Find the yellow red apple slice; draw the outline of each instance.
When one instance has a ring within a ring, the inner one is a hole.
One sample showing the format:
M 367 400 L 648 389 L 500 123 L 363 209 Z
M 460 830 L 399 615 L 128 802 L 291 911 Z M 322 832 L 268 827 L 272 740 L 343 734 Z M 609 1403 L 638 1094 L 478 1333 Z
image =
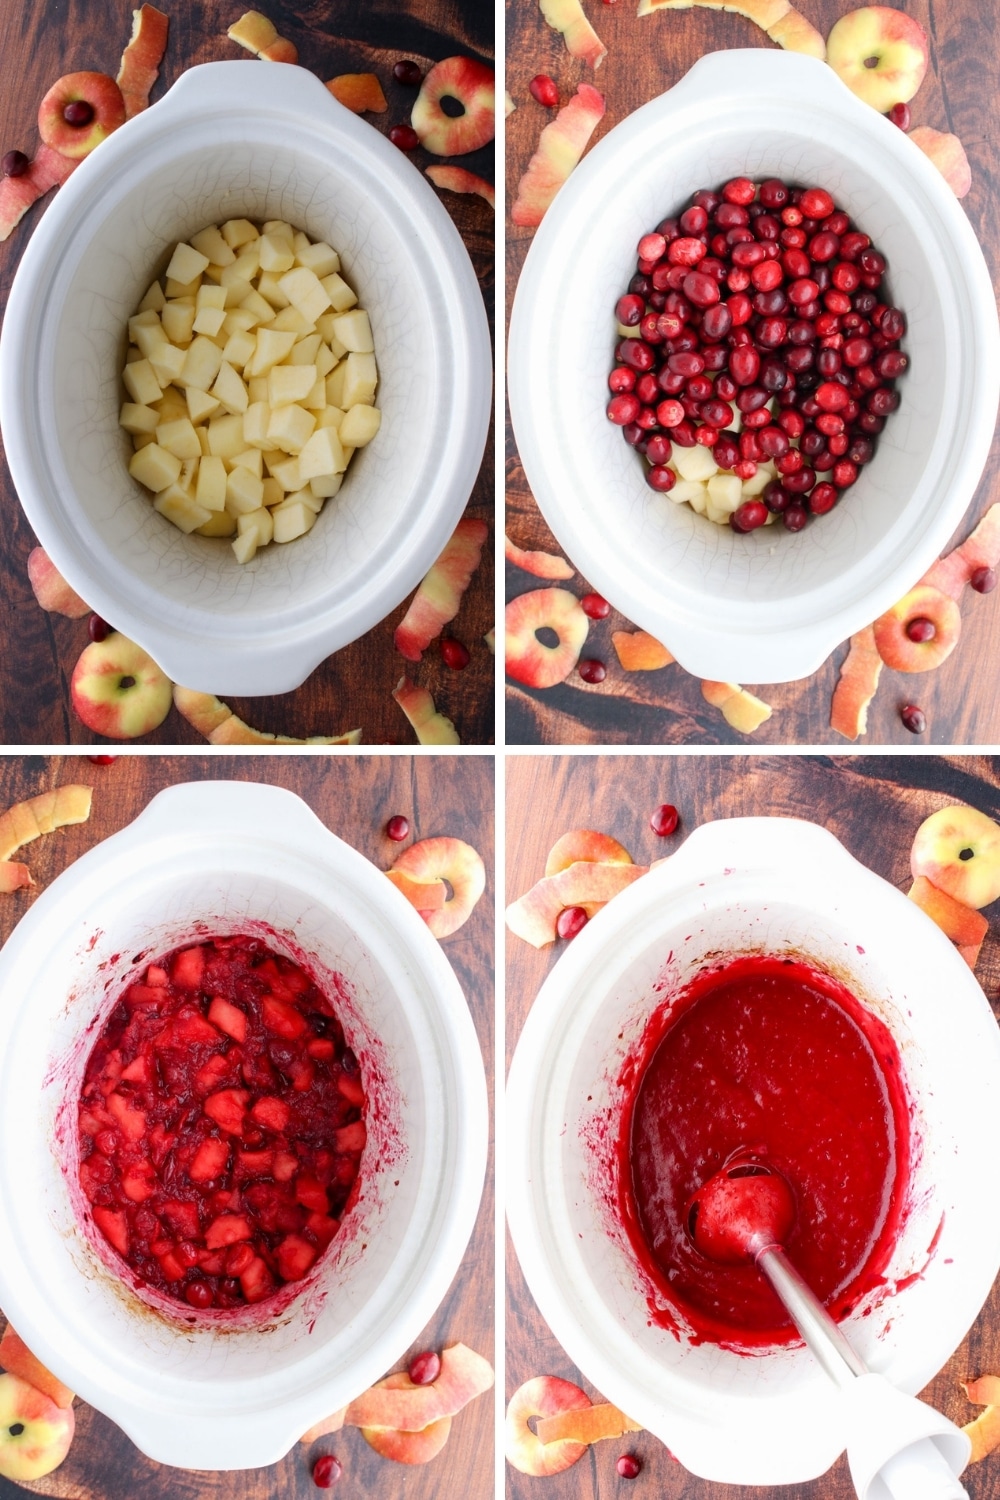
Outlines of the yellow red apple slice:
M 66 181 L 79 162 L 43 144 L 26 172 L 21 177 L 6 177 L 0 180 L 0 241 L 6 240 L 16 225 L 31 206 L 48 191 Z
M 407 718 L 417 737 L 418 743 L 436 745 L 461 743 L 453 722 L 437 710 L 431 692 L 410 682 L 404 674 L 393 691 L 393 697 Z
M 575 570 L 563 557 L 540 550 L 525 550 L 515 544 L 505 532 L 504 537 L 505 557 L 507 561 L 538 577 L 551 580 L 566 580 L 575 576 Z
M 390 869 L 387 873 L 388 878 L 422 916 L 441 909 L 446 902 L 447 892 L 443 881 L 437 877 L 417 879 L 404 870 Z
M 850 90 L 881 113 L 886 113 L 897 103 L 909 101 L 917 92 L 926 72 L 929 55 L 928 38 L 922 26 L 910 15 L 889 6 L 866 6 L 842 16 L 831 29 L 826 42 L 826 60 Z
M 439 635 L 444 625 L 457 615 L 464 594 L 479 563 L 489 528 L 484 521 L 463 517 L 445 547 L 420 584 L 403 618 L 393 634 L 396 647 L 407 660 L 418 662 L 429 643 Z
M 338 75 L 326 82 L 325 86 L 342 105 L 355 113 L 372 112 L 386 112 L 387 104 L 379 79 L 372 73 L 359 73 Z
M 552 847 L 547 858 L 544 873 L 546 877 L 557 875 L 574 863 L 585 862 L 629 865 L 633 863 L 631 855 L 619 842 L 610 836 L 595 830 L 579 829 L 564 834 Z
M 848 654 L 840 669 L 840 675 L 833 694 L 830 722 L 832 728 L 847 739 L 854 740 L 866 732 L 868 707 L 875 694 L 884 662 L 877 649 L 873 626 L 868 626 L 851 637 Z
M 60 1465 L 68 1451 L 75 1431 L 75 1417 L 72 1407 L 59 1407 L 49 1396 L 14 1374 L 0 1374 L 0 1476 L 19 1482 L 28 1482 L 42 1478 Z
M 124 122 L 126 115 L 125 102 L 118 84 L 108 74 L 82 71 L 65 75 L 54 83 L 42 100 L 38 113 L 38 129 L 44 143 L 72 160 L 83 158 Z M 91 120 L 84 126 L 67 123 L 64 112 L 69 104 L 78 103 L 88 104 L 93 112 Z
M 452 898 L 436 909 L 424 910 L 421 914 L 432 934 L 440 939 L 451 935 L 465 923 L 485 889 L 486 876 L 484 863 L 477 851 L 464 841 L 448 837 L 436 837 L 419 841 L 404 851 L 395 862 L 390 873 L 401 873 L 416 881 L 447 881 L 452 889 Z
M 962 1388 L 970 1402 L 986 1409 L 975 1419 L 961 1429 L 969 1436 L 972 1444 L 970 1462 L 979 1462 L 1000 1446 L 1000 1377 L 993 1375 L 985 1375 L 967 1382 L 961 1382 Z
M 918 585 L 874 622 L 873 629 L 876 646 L 884 662 L 895 670 L 908 673 L 919 672 L 936 668 L 951 654 L 958 642 L 961 626 L 961 616 L 957 603 L 946 594 L 930 585 L 923 583 Z M 933 637 L 927 641 L 910 640 L 907 630 L 916 620 L 928 620 L 936 627 Z
M 959 138 L 954 134 L 940 132 L 926 126 L 920 126 L 909 132 L 909 138 L 936 166 L 956 196 L 961 199 L 970 191 L 972 182 L 971 168 L 964 148 Z
M 20 862 L 1 861 L 0 866 L 0 893 L 8 894 L 20 889 L 33 885 L 34 883 L 27 866 Z
M 52 563 L 44 549 L 36 546 L 29 555 L 27 565 L 29 581 L 37 601 L 43 609 L 62 614 L 70 618 L 81 618 L 90 612 L 90 607 L 69 585 Z M 4 179 L 10 181 L 20 179 Z
M 737 684 L 702 680 L 702 695 L 709 704 L 720 709 L 728 724 L 739 732 L 750 735 L 771 716 L 772 708 Z
M 449 156 L 466 154 L 487 145 L 495 136 L 495 78 L 493 69 L 478 60 L 467 57 L 451 57 L 436 63 L 425 75 L 411 113 L 411 124 L 424 148 L 434 155 Z M 444 112 L 440 102 L 447 97 L 457 100 L 463 107 L 463 113 L 455 118 Z
M 984 567 L 996 568 L 1000 560 L 1000 502 L 996 502 L 988 509 L 968 538 L 959 546 L 931 566 L 921 582 L 937 589 L 958 601 L 966 584 L 977 570 Z
M 406 1377 L 405 1383 L 400 1383 L 396 1376 L 385 1377 L 347 1406 L 345 1425 L 420 1433 L 433 1423 L 455 1416 L 473 1399 L 492 1388 L 495 1374 L 488 1361 L 463 1343 L 457 1343 L 441 1351 L 441 1369 L 435 1381 L 425 1385 L 416 1385 Z
M 1000 898 L 1000 826 L 977 809 L 961 805 L 954 805 L 940 809 L 925 820 L 917 830 L 911 850 L 911 871 L 915 879 L 924 876 L 936 887 L 967 907 L 980 909 Z
M 264 60 L 295 64 L 298 59 L 297 49 L 293 43 L 280 36 L 271 21 L 261 13 L 248 11 L 228 29 L 227 34 L 230 39 Z
M 595 128 L 605 113 L 604 97 L 589 84 L 581 83 L 575 95 L 542 130 L 536 150 L 520 180 L 511 215 L 513 223 L 525 227 L 537 227 L 559 189 L 579 162 Z
M 168 17 L 150 4 L 144 4 L 140 9 L 133 11 L 133 27 L 131 37 L 122 55 L 117 81 L 124 100 L 126 118 L 130 118 L 148 107 L 150 91 L 156 80 L 166 47 L 169 23 Z
M 587 1442 L 567 1438 L 544 1444 L 529 1425 L 532 1419 L 547 1419 L 565 1412 L 586 1410 L 592 1403 L 584 1391 L 571 1382 L 553 1376 L 538 1376 L 526 1382 L 516 1390 L 508 1405 L 505 1424 L 505 1455 L 509 1463 L 520 1471 L 535 1477 L 554 1475 L 567 1469 L 577 1462 L 587 1450 Z
M 799 51 L 823 60 L 826 55 L 826 44 L 821 34 L 786 0 L 713 0 L 640 0 L 636 15 L 643 16 L 662 9 L 683 10 L 696 5 L 717 10 L 724 10 L 741 15 L 755 23 L 774 41 L 785 49 Z
M 62 827 L 87 821 L 91 811 L 92 787 L 78 784 L 68 784 L 16 804 L 0 815 L 0 860 L 7 861 L 15 851 L 43 835 Z
M 0 1367 L 30 1384 L 47 1396 L 58 1406 L 65 1409 L 73 1406 L 74 1392 L 46 1368 L 28 1348 L 9 1323 L 0 1339 Z
M 580 0 L 539 0 L 541 12 L 548 25 L 562 34 L 567 49 L 571 56 L 582 60 L 596 70 L 607 54 L 607 50 L 584 13 Z
M 452 1417 L 446 1417 L 416 1432 L 382 1428 L 361 1428 L 362 1437 L 380 1456 L 396 1462 L 412 1465 L 427 1463 L 442 1450 L 450 1434 L 452 1423 Z M 396 1388 L 404 1388 L 402 1382 L 409 1380 L 405 1372 L 400 1372 L 399 1376 L 388 1377 L 390 1381 L 396 1381 Z
M 578 906 L 587 908 L 593 904 L 604 904 L 647 872 L 646 866 L 576 861 L 556 875 L 543 877 L 524 895 L 507 908 L 505 916 L 508 929 L 538 949 L 556 940 L 557 933 L 556 922 L 565 908 Z
M 578 661 L 589 630 L 589 620 L 575 595 L 566 590 L 553 588 L 528 592 L 510 601 L 505 609 L 505 667 L 508 676 L 528 686 L 543 689 L 565 681 Z M 558 638 L 558 645 L 550 646 L 539 640 L 537 631 L 550 628 Z
M 258 731 L 247 725 L 215 696 L 173 685 L 173 702 L 183 717 L 212 744 L 255 744 L 259 745 L 290 744 L 298 745 L 311 744 L 355 744 L 360 742 L 361 730 L 354 730 L 339 736 L 316 736 L 302 739 Z
M 673 663 L 675 659 L 669 650 L 648 633 L 640 630 L 635 632 L 627 632 L 617 631 L 612 633 L 612 641 L 621 666 L 625 671 L 656 670 Z
M 617 1438 L 628 1432 L 642 1431 L 641 1424 L 634 1422 L 613 1404 L 601 1402 L 585 1408 L 565 1410 L 554 1415 L 537 1419 L 534 1432 L 544 1445 L 569 1439 L 589 1444 L 609 1438 Z
M 458 193 L 478 195 L 488 202 L 491 208 L 495 208 L 495 191 L 492 185 L 483 178 L 460 167 L 447 165 L 431 165 L 425 168 L 425 173 L 434 184 L 441 189 Z

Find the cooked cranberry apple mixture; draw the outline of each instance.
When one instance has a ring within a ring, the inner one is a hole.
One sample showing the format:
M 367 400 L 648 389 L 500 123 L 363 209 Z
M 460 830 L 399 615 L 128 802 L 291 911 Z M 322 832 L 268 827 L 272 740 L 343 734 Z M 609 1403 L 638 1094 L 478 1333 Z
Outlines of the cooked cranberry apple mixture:
M 665 219 L 638 243 L 638 269 L 616 307 L 619 328 L 607 415 L 645 459 L 649 487 L 741 533 L 781 519 L 788 531 L 799 532 L 811 517 L 830 512 L 874 455 L 876 437 L 901 400 L 894 383 L 910 362 L 899 345 L 907 327 L 904 314 L 884 300 L 885 258 L 822 188 L 794 188 L 775 178 L 755 183 L 741 176 L 714 191 L 698 191 L 681 215 Z
M 142 980 L 130 983 L 118 1000 L 90 1053 L 79 1104 L 80 1180 L 97 1228 L 143 1284 L 198 1309 L 231 1308 L 260 1301 L 307 1273 L 335 1236 L 356 1179 L 366 1139 L 365 1096 L 358 1064 L 330 1002 L 304 970 L 254 937 L 230 935 L 180 949 L 149 966 Z

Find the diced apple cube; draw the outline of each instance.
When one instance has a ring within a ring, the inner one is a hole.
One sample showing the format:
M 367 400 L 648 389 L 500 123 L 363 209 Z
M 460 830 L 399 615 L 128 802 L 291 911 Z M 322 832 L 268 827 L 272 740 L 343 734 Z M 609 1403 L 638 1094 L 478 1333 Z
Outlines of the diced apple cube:
M 225 507 L 227 484 L 227 475 L 224 463 L 222 458 L 211 455 L 202 457 L 199 467 L 195 495 L 197 503 L 210 512 L 222 512 Z
M 694 494 L 702 494 L 703 501 L 707 493 L 702 482 L 679 479 L 668 493 L 670 499 L 678 503 L 689 502 Z
M 229 412 L 242 415 L 248 409 L 249 399 L 247 389 L 239 374 L 227 363 L 223 360 L 220 366 L 219 373 L 211 392 Z
M 324 498 L 317 495 L 312 489 L 311 485 L 287 497 L 287 502 L 300 502 L 315 514 L 318 515 L 322 509 L 324 502 Z
M 306 246 L 296 251 L 296 260 L 299 265 L 311 269 L 320 280 L 340 270 L 339 254 L 324 242 L 320 241 Z
M 337 403 L 346 409 L 355 405 L 372 405 L 377 383 L 377 369 L 374 354 L 352 352 L 347 355 L 344 365 L 344 381 L 341 402 Z
M 154 498 L 154 508 L 182 531 L 188 533 L 205 524 L 211 519 L 211 513 L 199 504 L 184 490 L 174 483 L 159 493 Z
M 224 309 L 206 308 L 197 311 L 193 325 L 193 332 L 215 338 L 220 332 L 225 316 Z
M 339 315 L 334 319 L 333 328 L 335 336 L 349 352 L 368 353 L 373 352 L 374 347 L 368 314 L 362 309 L 356 309 Z
M 255 354 L 246 368 L 246 372 L 249 377 L 265 375 L 291 352 L 296 336 L 293 331 L 281 331 L 277 332 L 265 328 L 258 330 Z
M 257 319 L 251 310 L 239 307 L 227 310 L 225 319 L 222 326 L 222 330 L 227 336 L 231 336 L 235 333 L 248 331 L 256 325 Z
M 226 508 L 231 514 L 238 515 L 247 513 L 261 507 L 263 494 L 262 481 L 247 469 L 238 466 L 228 475 L 226 491 Z
M 158 312 L 162 309 L 165 303 L 165 297 L 160 283 L 157 279 L 150 286 L 139 304 L 139 312 L 150 310 Z
M 189 416 L 186 400 L 179 390 L 169 386 L 164 391 L 160 401 L 155 403 L 159 416 L 159 422 L 164 423 L 180 419 Z
M 704 482 L 714 475 L 718 469 L 710 449 L 699 445 L 687 447 L 672 443 L 670 465 L 682 479 Z
M 241 279 L 236 279 L 229 282 L 224 289 L 226 299 L 225 306 L 227 311 L 239 309 L 254 290 L 249 280 Z
M 286 362 L 289 365 L 313 365 L 315 361 L 315 356 L 319 349 L 322 341 L 317 331 L 297 337 L 296 342 Z
M 269 327 L 276 331 L 289 331 L 294 332 L 297 340 L 316 332 L 315 325 L 306 320 L 298 310 L 290 304 L 286 304 L 274 317 Z
M 317 351 L 315 362 L 319 376 L 325 378 L 333 369 L 337 362 L 328 344 L 321 342 Z
M 251 404 L 267 401 L 267 376 L 247 378 L 248 392 Z
M 136 404 L 153 405 L 162 396 L 162 388 L 148 360 L 141 359 L 126 366 L 123 372 L 123 381 L 128 392 Z
M 306 410 L 318 413 L 326 408 L 326 399 L 325 380 L 317 374 L 317 377 L 309 393 L 303 399 L 301 403 Z
M 136 403 L 127 402 L 122 405 L 120 415 L 120 425 L 130 434 L 153 433 L 159 422 L 159 414 L 154 408 Z
M 260 449 L 249 448 L 238 454 L 230 461 L 226 461 L 230 470 L 240 467 L 247 469 L 259 478 L 263 479 L 263 455 Z
M 300 252 L 308 248 L 311 243 L 308 236 L 302 230 L 296 230 L 293 234 L 293 248 L 297 262 Z
M 223 267 L 233 263 L 235 256 L 233 248 L 227 244 L 217 226 L 210 226 L 191 237 L 190 243 L 194 248 L 207 257 L 211 266 Z
M 315 477 L 340 473 L 346 468 L 343 449 L 336 430 L 327 426 L 314 432 L 299 454 L 298 463 L 300 475 L 303 485 Z
M 203 285 L 198 291 L 196 298 L 196 310 L 201 311 L 206 309 L 221 310 L 225 307 L 225 289 L 221 286 Z
M 315 523 L 316 513 L 300 500 L 290 499 L 285 501 L 271 512 L 273 523 L 273 540 L 277 543 L 287 543 L 307 533 Z
M 254 289 L 241 302 L 239 310 L 251 313 L 255 320 L 255 326 L 269 325 L 273 322 L 274 310 L 270 303 Z
M 232 550 L 238 562 L 244 564 L 253 559 L 257 549 L 257 532 L 254 530 L 237 536 L 232 543 Z
M 279 278 L 279 286 L 290 302 L 308 321 L 315 323 L 317 318 L 332 305 L 331 298 L 321 282 L 309 268 L 299 266 L 289 271 Z
M 256 348 L 256 340 L 253 334 L 247 330 L 237 330 L 230 333 L 223 347 L 223 360 L 238 369 L 243 370 L 251 360 Z
M 240 515 L 237 520 L 237 528 L 240 536 L 249 531 L 256 531 L 258 547 L 267 545 L 271 541 L 273 534 L 273 523 L 270 513 L 267 509 L 262 508 Z
M 301 401 L 309 393 L 317 378 L 314 365 L 282 365 L 272 367 L 268 375 L 268 401 L 272 408 L 284 406 Z
M 776 472 L 772 465 L 768 463 L 758 464 L 757 472 L 748 480 L 743 481 L 743 498 L 754 498 L 762 493 L 767 486 L 776 476 Z
M 190 282 L 184 283 L 167 276 L 165 286 L 167 300 L 181 299 L 194 301 L 197 291 L 201 284 L 201 276 Z
M 290 270 L 295 262 L 295 255 L 292 247 L 283 235 L 263 234 L 258 242 L 260 249 L 259 264 L 262 271 L 280 274 Z
M 381 418 L 380 409 L 366 405 L 354 405 L 348 409 L 338 431 L 340 441 L 343 447 L 357 448 L 365 445 L 373 439 L 379 429 Z
M 181 462 L 179 458 L 161 447 L 155 441 L 134 454 L 128 465 L 129 474 L 147 488 L 155 492 L 161 491 L 177 481 L 181 471 Z
M 177 299 L 166 303 L 161 314 L 163 330 L 172 343 L 179 346 L 186 344 L 191 340 L 196 309 L 193 300 Z
M 293 404 L 284 406 L 272 411 L 268 429 L 268 439 L 275 446 L 291 454 L 298 454 L 313 432 L 316 426 L 316 419 L 301 407 Z
M 346 412 L 341 409 L 328 403 L 317 416 L 317 427 L 331 427 L 335 430 L 339 430 Z
M 150 358 L 150 363 L 158 380 L 164 387 L 172 382 L 181 379 L 186 354 L 184 350 L 171 343 L 164 342 L 156 346 Z
M 270 234 L 284 237 L 291 245 L 294 240 L 295 231 L 289 222 L 278 220 L 264 221 L 262 234 Z
M 270 465 L 271 476 L 279 484 L 284 495 L 300 490 L 303 486 L 303 481 L 300 473 L 298 457 L 286 457 L 283 462 Z
M 224 511 L 213 512 L 209 521 L 203 525 L 196 528 L 197 534 L 208 537 L 219 538 L 233 536 L 236 532 L 236 519 Z
M 202 423 L 218 409 L 219 403 L 215 397 L 195 387 L 187 387 L 185 391 L 186 402 L 190 419 L 196 425 Z
M 201 459 L 200 452 L 198 456 L 193 456 L 182 460 L 181 473 L 178 482 L 179 486 L 194 497 L 194 493 Z
M 281 290 L 278 281 L 278 276 L 272 272 L 262 272 L 258 281 L 257 288 L 258 294 L 269 303 L 272 309 L 287 309 L 290 305 L 289 300 Z
M 140 434 L 134 434 L 132 438 L 133 447 L 136 452 L 141 448 L 151 443 L 155 442 L 155 434 L 151 433 L 142 433 Z
M 212 419 L 208 426 L 208 440 L 210 453 L 224 459 L 232 459 L 246 447 L 243 437 L 243 416 L 233 414 Z
M 267 436 L 267 430 L 270 418 L 270 407 L 265 399 L 249 404 L 244 414 L 243 424 L 244 438 L 247 445 L 262 450 L 271 446 Z
M 224 268 L 220 276 L 220 285 L 226 287 L 241 280 L 251 282 L 256 278 L 259 272 L 259 248 L 260 240 L 258 239 L 243 247 L 232 265 Z
M 154 311 L 147 315 L 152 318 L 154 322 L 136 326 L 133 330 L 130 324 L 130 336 L 133 343 L 137 346 L 144 357 L 149 358 L 160 348 L 168 344 L 168 340 L 159 318 Z
M 196 427 L 201 445 L 203 457 L 211 454 L 208 428 L 207 424 Z
M 159 424 L 156 431 L 156 439 L 160 447 L 173 454 L 180 460 L 201 456 L 200 444 L 194 427 L 189 418 L 185 417 L 172 421 Z
M 204 391 L 209 390 L 218 375 L 222 362 L 222 351 L 212 340 L 200 334 L 194 340 L 186 352 L 180 379 L 184 385 L 192 385 Z
M 321 283 L 328 296 L 330 305 L 338 315 L 356 306 L 358 299 L 355 293 L 339 274 L 333 273 L 324 277 Z
M 235 251 L 258 237 L 258 230 L 248 219 L 234 219 L 225 222 L 221 227 L 221 235 L 227 245 Z
M 346 377 L 346 360 L 342 360 L 326 377 L 327 404 L 346 410 L 343 398 L 343 394 Z
M 176 246 L 166 270 L 167 277 L 182 283 L 189 283 L 201 276 L 209 264 L 209 257 L 203 254 L 191 245 L 181 241 Z
M 336 495 L 339 491 L 343 482 L 343 473 L 314 477 L 309 484 L 309 488 L 313 495 L 319 498 L 326 499 Z
M 281 502 L 285 496 L 285 491 L 276 479 L 270 476 L 263 479 L 263 493 L 262 502 L 264 506 L 269 508 Z
M 728 515 L 735 511 L 742 502 L 742 485 L 738 476 L 726 473 L 716 473 L 707 480 L 707 490 L 710 506 Z

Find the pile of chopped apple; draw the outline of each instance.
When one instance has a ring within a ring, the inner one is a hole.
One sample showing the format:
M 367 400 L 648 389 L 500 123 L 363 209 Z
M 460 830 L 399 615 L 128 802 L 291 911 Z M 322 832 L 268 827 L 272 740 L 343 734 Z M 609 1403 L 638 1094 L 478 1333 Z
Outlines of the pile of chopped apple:
M 311 531 L 326 499 L 338 494 L 351 456 L 378 433 L 381 412 L 374 406 L 377 372 L 369 317 L 340 273 L 339 253 L 281 221 L 267 221 L 259 228 L 244 218 L 206 227 L 174 248 L 163 283 L 154 280 L 129 323 L 129 348 L 122 377 L 129 397 L 121 408 L 120 425 L 132 436 L 135 452 L 128 466 L 131 476 L 154 493 L 154 508 L 183 532 L 230 538 L 237 561 L 245 564 L 268 542 L 287 543 Z

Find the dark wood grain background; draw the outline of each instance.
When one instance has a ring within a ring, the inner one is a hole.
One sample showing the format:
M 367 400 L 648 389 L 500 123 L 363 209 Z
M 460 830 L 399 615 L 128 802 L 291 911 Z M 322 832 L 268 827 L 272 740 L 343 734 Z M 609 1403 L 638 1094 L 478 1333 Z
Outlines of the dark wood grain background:
M 855 857 L 903 891 L 910 886 L 909 853 L 916 828 L 933 810 L 955 802 L 967 802 L 1000 821 L 1000 759 L 983 757 L 869 756 L 861 757 L 731 756 L 577 756 L 507 757 L 507 903 L 518 898 L 542 875 L 547 852 L 558 837 L 573 827 L 592 827 L 618 838 L 640 864 L 674 851 L 693 828 L 711 819 L 758 815 L 804 816 L 829 828 Z M 854 1490 L 844 1460 L 815 1482 L 772 1489 L 711 1484 L 688 1473 L 650 1433 L 596 1443 L 574 1467 L 550 1479 L 531 1479 L 507 1466 L 509 1500 L 605 1500 L 625 1489 L 637 1500 L 828 1500 L 854 1500 Z M 541 1373 L 562 1376 L 598 1396 L 554 1339 L 532 1299 L 508 1241 L 506 1336 L 507 1398 L 525 1380 Z M 998 1282 L 967 1338 L 923 1395 L 959 1425 L 978 1415 L 958 1387 L 959 1378 L 1000 1369 L 1000 1286 Z M 512 1053 L 533 999 L 564 945 L 560 942 L 540 951 L 507 933 L 507 1044 Z M 985 911 L 992 923 L 976 972 L 996 1013 L 1000 1016 L 1000 902 Z M 1000 1492 L 1000 1452 L 963 1475 L 971 1500 L 994 1500 Z M 664 801 L 677 806 L 682 821 L 676 836 L 660 840 L 648 828 L 651 812 Z M 618 1456 L 631 1451 L 643 1460 L 643 1472 L 627 1486 L 614 1471 Z
M 544 692 L 508 685 L 507 742 L 511 744 L 845 744 L 829 727 L 830 702 L 843 646 L 808 680 L 760 688 L 759 695 L 775 709 L 751 740 L 734 732 L 702 698 L 698 681 L 675 665 L 652 673 L 625 673 L 618 664 L 611 641 L 611 630 L 633 628 L 620 614 L 592 626 L 585 653 L 604 660 L 609 670 L 602 685 L 588 686 L 574 672 L 566 683 Z M 596 74 L 567 53 L 560 35 L 547 26 L 533 0 L 507 0 L 507 86 L 518 106 L 507 122 L 507 190 L 510 203 L 542 127 L 552 115 L 529 96 L 528 83 L 537 72 L 550 73 L 566 100 L 581 80 L 595 83 L 608 105 L 591 145 L 638 107 L 676 83 L 702 54 L 718 49 L 773 46 L 763 31 L 742 16 L 699 8 L 638 18 L 632 0 L 604 4 L 586 0 L 586 12 L 609 52 Z M 956 133 L 966 148 L 973 174 L 972 190 L 963 202 L 996 283 L 1000 262 L 1000 167 L 995 126 L 995 83 L 1000 67 L 1000 8 L 977 0 L 894 0 L 894 8 L 915 16 L 930 35 L 931 55 L 927 76 L 911 105 L 913 123 Z M 996 663 L 1000 644 L 1000 590 L 985 598 L 965 593 L 962 642 L 939 671 L 909 677 L 886 669 L 870 712 L 866 743 L 898 745 L 914 743 L 898 717 L 901 705 L 915 702 L 924 709 L 929 727 L 919 742 L 943 745 L 1000 743 L 1000 698 Z M 508 427 L 507 462 L 508 528 L 519 545 L 561 551 L 533 501 Z M 1000 444 L 997 440 L 957 542 L 1000 493 Z M 798 7 L 825 36 L 837 18 L 855 9 L 860 0 L 797 0 Z M 510 225 L 506 226 L 508 308 L 534 231 Z M 507 567 L 508 598 L 542 585 L 523 571 Z M 591 586 L 579 576 L 565 586 L 582 596 Z
M 413 839 L 448 834 L 472 842 L 493 871 L 493 762 L 490 756 L 414 757 L 210 756 L 121 756 L 109 767 L 95 767 L 84 756 L 0 758 L 0 807 L 59 785 L 80 780 L 95 787 L 90 821 L 42 838 L 22 851 L 38 889 L 0 898 L 0 938 L 5 940 L 36 895 L 86 850 L 132 821 L 160 789 L 187 780 L 247 780 L 277 784 L 297 793 L 332 830 L 382 869 L 388 868 L 401 848 L 383 835 L 387 818 L 400 812 L 410 819 Z M 307 1448 L 298 1444 L 281 1463 L 266 1469 L 197 1474 L 150 1462 L 112 1422 L 88 1406 L 77 1403 L 77 1434 L 67 1459 L 52 1475 L 22 1488 L 0 1477 L 0 1500 L 22 1495 L 24 1489 L 69 1500 L 279 1500 L 305 1500 L 318 1494 L 310 1478 L 312 1462 L 322 1453 L 335 1452 L 345 1468 L 340 1493 L 377 1495 L 396 1500 L 485 1500 L 493 1494 L 493 1398 L 486 1394 L 456 1417 L 446 1448 L 426 1466 L 412 1469 L 378 1457 L 355 1429 L 346 1429 Z M 409 1353 L 461 1340 L 493 1362 L 494 1215 L 492 1155 L 473 1237 L 446 1298 Z M 493 1077 L 493 885 L 491 872 L 485 894 L 465 926 L 441 944 L 468 998 L 490 1081 Z
M 344 72 L 372 71 L 380 78 L 389 110 L 362 117 L 382 132 L 408 120 L 416 92 L 394 82 L 391 66 L 401 58 L 413 58 L 423 65 L 460 53 L 491 61 L 494 38 L 493 10 L 479 0 L 304 0 L 300 5 L 262 0 L 262 9 L 298 48 L 300 64 L 325 80 Z M 87 624 L 41 611 L 26 580 L 26 559 L 36 540 L 21 510 L 4 461 L 0 475 L 0 744 L 52 745 L 97 743 L 100 739 L 79 722 L 70 706 L 68 684 L 77 658 L 87 643 Z M 131 29 L 132 0 L 0 0 L 0 154 L 15 147 L 32 154 L 37 143 L 37 106 L 53 82 L 68 71 L 91 70 L 115 74 Z M 301 737 L 362 728 L 364 743 L 414 743 L 415 736 L 390 695 L 404 666 L 391 640 L 405 603 L 374 629 L 321 664 L 297 691 L 279 697 L 229 700 L 234 711 L 257 729 Z M 471 651 L 471 663 L 462 673 L 446 668 L 433 645 L 416 671 L 417 680 L 430 689 L 439 708 L 454 721 L 464 744 L 492 742 L 494 663 L 482 637 L 494 623 L 493 532 L 453 628 Z M 171 17 L 167 52 L 152 97 L 157 100 L 188 66 L 211 61 L 244 58 L 248 67 L 261 65 L 226 36 L 227 29 L 250 5 L 252 0 L 160 0 L 159 7 Z M 494 288 L 494 213 L 480 197 L 441 192 L 440 196 L 464 238 L 491 313 Z M 20 255 L 49 200 L 36 204 L 0 248 L 0 310 L 4 306 Z M 466 513 L 493 522 L 494 462 L 490 442 Z M 143 743 L 202 743 L 202 737 L 174 710 L 160 728 L 144 737 Z M 493 180 L 493 145 L 459 159 L 462 166 Z M 436 159 L 419 149 L 411 157 L 418 171 Z

